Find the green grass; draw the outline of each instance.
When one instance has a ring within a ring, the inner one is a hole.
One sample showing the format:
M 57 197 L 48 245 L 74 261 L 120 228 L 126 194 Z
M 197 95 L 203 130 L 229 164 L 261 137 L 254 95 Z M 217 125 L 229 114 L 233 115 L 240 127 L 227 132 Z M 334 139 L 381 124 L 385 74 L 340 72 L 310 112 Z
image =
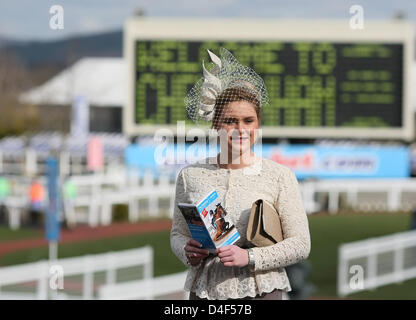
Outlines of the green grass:
M 354 299 L 374 299 L 397 300 L 416 300 L 416 279 L 412 279 L 404 282 L 400 284 L 393 284 L 384 286 L 378 288 L 373 291 L 365 291 L 357 293 L 347 296 L 347 298 Z
M 32 238 L 36 238 L 43 237 L 44 235 L 43 231 L 38 229 L 23 229 L 23 228 L 16 230 L 12 230 L 7 226 L 0 226 L 0 244 L 1 246 L 1 242 L 5 242 L 14 241 Z
M 338 246 L 343 243 L 351 242 L 408 230 L 410 223 L 410 214 L 390 214 L 379 213 L 375 214 L 350 214 L 326 215 L 314 215 L 309 217 L 309 221 L 312 245 L 311 253 L 309 259 L 312 269 L 311 276 L 309 280 L 318 288 L 314 295 L 324 297 L 336 297 L 337 262 L 338 252 Z M 359 293 L 347 296 L 353 298 L 380 299 L 403 299 L 416 298 L 415 289 L 414 291 L 416 281 L 411 280 L 403 283 L 399 290 L 394 290 L 394 294 L 389 292 L 398 285 L 386 286 L 371 292 Z
M 163 232 L 148 233 L 140 235 L 134 235 L 84 242 L 65 244 L 60 244 L 58 250 L 58 257 L 63 258 L 91 254 L 105 253 L 111 251 L 116 251 L 137 248 L 147 245 L 153 246 L 154 252 L 154 275 L 156 276 L 183 271 L 187 268 L 175 257 L 171 250 L 169 240 L 169 231 L 161 231 Z M 48 258 L 48 247 L 27 250 L 23 250 L 4 255 L 0 259 L 1 266 L 6 266 L 43 260 Z
M 340 244 L 409 230 L 411 214 L 398 213 L 394 214 L 385 213 L 369 214 L 356 214 L 341 214 L 333 215 L 321 214 L 309 216 L 309 221 L 312 244 L 312 248 L 309 260 L 312 270 L 309 280 L 317 289 L 313 297 L 336 298 L 336 285 L 338 248 Z M 59 258 L 122 250 L 140 247 L 146 245 L 151 245 L 154 249 L 154 272 L 155 276 L 178 272 L 186 269 L 171 251 L 169 241 L 169 231 L 160 232 L 93 241 L 59 245 Z M 400 284 L 395 284 L 381 287 L 373 291 L 366 291 L 347 296 L 347 298 L 360 299 L 416 299 L 416 278 Z M 6 255 L 0 258 L 0 264 L 4 266 L 35 261 L 42 259 L 47 259 L 47 247 L 35 249 L 24 250 Z M 29 237 L 30 232 L 20 234 Z

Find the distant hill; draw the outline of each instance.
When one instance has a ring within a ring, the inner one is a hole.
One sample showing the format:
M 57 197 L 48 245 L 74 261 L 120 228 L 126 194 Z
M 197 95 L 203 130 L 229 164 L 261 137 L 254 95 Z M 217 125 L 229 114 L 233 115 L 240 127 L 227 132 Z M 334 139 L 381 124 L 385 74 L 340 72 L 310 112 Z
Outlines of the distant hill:
M 14 45 L 18 43 L 19 41 L 7 38 L 0 35 L 0 50 L 5 47 Z
M 90 35 L 76 36 L 60 40 L 48 41 L 17 41 L 10 39 L 0 38 L 0 54 L 5 51 L 15 54 L 18 60 L 25 66 L 30 69 L 46 66 L 52 66 L 61 69 L 65 68 L 73 63 L 80 58 L 88 56 L 101 57 L 122 57 L 122 43 L 123 33 L 120 29 L 116 31 Z

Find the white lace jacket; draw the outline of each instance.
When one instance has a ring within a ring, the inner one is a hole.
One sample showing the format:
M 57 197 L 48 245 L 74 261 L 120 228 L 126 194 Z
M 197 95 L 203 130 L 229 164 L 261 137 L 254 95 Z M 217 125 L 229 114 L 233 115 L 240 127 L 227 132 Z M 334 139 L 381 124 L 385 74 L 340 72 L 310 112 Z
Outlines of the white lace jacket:
M 253 297 L 258 294 L 270 292 L 275 289 L 290 291 L 291 287 L 284 267 L 298 262 L 308 257 L 310 250 L 310 238 L 308 222 L 303 206 L 296 177 L 288 168 L 269 159 L 257 158 L 251 166 L 239 169 L 228 169 L 220 168 L 216 163 L 216 157 L 206 159 L 204 163 L 189 165 L 181 170 L 176 181 L 176 189 L 173 224 L 171 231 L 171 247 L 176 256 L 188 267 L 184 249 L 185 244 L 190 238 L 190 233 L 183 217 L 176 205 L 180 202 L 191 203 L 198 203 L 213 189 L 217 190 L 219 196 L 225 206 L 226 211 L 234 222 L 241 236 L 235 244 L 241 247 L 251 246 L 246 239 L 246 230 L 251 207 L 254 201 L 261 198 L 272 202 L 279 212 L 283 230 L 284 240 L 274 245 L 266 247 L 257 247 L 253 249 L 255 257 L 255 272 L 250 271 L 248 267 L 225 267 L 217 256 L 210 255 L 197 267 L 190 266 L 185 284 L 185 290 L 195 292 L 200 298 L 217 299 L 234 299 L 248 296 Z

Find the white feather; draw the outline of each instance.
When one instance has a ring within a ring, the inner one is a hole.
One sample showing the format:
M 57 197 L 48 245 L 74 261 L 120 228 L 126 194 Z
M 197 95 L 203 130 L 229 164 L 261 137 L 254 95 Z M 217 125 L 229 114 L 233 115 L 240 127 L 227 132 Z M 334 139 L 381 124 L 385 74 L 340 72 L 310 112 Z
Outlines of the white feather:
M 211 84 L 205 83 L 204 83 L 201 88 L 201 98 L 202 98 L 207 101 L 211 101 L 211 103 L 215 103 L 216 98 L 218 94 L 216 90 L 212 86 Z
M 203 61 L 202 65 L 203 67 L 204 83 L 208 84 L 214 88 L 216 92 L 220 92 L 221 90 L 221 80 L 213 75 L 213 74 L 206 70 L 204 63 Z
M 209 55 L 211 59 L 216 65 L 216 66 L 213 71 L 217 72 L 222 68 L 222 64 L 221 59 L 209 50 L 207 50 Z
M 206 104 L 201 102 L 200 105 L 200 109 L 201 109 L 206 112 L 209 112 L 213 111 L 214 107 L 214 105 L 212 104 Z

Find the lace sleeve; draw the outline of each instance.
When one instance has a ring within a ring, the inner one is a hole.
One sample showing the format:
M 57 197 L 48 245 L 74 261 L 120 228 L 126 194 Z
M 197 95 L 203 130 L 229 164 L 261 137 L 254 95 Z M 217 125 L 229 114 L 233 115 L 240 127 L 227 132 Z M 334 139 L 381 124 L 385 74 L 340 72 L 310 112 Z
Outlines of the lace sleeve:
M 274 204 L 278 211 L 280 216 L 284 240 L 271 246 L 253 248 L 255 259 L 255 271 L 262 271 L 274 269 L 287 266 L 298 262 L 305 259 L 309 256 L 311 244 L 307 217 L 303 207 L 302 200 L 297 180 L 294 174 L 288 169 L 281 174 L 278 181 L 279 187 L 279 191 Z
M 191 237 L 190 233 L 185 220 L 177 205 L 180 202 L 187 202 L 185 197 L 186 193 L 186 185 L 183 170 L 181 170 L 178 175 L 176 182 L 176 187 L 174 205 L 173 222 L 170 234 L 170 240 L 171 248 L 173 252 L 185 265 L 189 266 L 185 253 L 184 248 L 187 242 Z

